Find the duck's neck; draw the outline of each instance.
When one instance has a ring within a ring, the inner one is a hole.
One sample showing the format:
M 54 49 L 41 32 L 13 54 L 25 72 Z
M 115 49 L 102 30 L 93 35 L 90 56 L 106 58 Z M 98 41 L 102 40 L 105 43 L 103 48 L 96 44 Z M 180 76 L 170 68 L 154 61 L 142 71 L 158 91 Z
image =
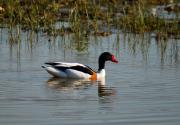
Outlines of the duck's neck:
M 105 61 L 101 56 L 98 61 L 99 64 L 99 68 L 97 74 L 98 74 L 98 78 L 106 77 L 105 76 Z
M 99 62 L 97 63 L 99 63 L 99 67 L 98 72 L 99 72 L 103 69 L 105 69 L 105 61 L 100 59 L 99 58 Z
M 105 74 L 105 69 L 100 69 L 102 70 L 98 70 L 97 74 L 97 78 L 100 79 L 105 77 L 106 73 Z

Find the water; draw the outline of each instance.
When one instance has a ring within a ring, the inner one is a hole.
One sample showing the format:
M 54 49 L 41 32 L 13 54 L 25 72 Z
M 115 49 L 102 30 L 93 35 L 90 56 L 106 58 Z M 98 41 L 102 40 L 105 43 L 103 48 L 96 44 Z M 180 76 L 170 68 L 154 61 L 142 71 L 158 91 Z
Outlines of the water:
M 73 38 L 67 35 L 65 38 L 58 37 L 54 40 L 41 33 L 33 37 L 34 41 L 32 45 L 28 45 L 27 33 L 22 33 L 22 42 L 21 46 L 16 45 L 10 46 L 9 42 L 7 29 L 2 29 L 0 45 L 0 124 L 3 125 L 38 125 L 42 124 L 45 125 L 74 124 L 78 125 L 83 124 L 108 124 L 157 125 L 179 125 L 180 121 L 180 70 L 179 53 L 180 41 L 169 39 L 167 46 L 164 42 L 158 43 L 152 36 L 149 40 L 147 36 L 141 41 L 138 35 L 134 37 L 131 33 L 127 35 L 120 33 L 120 42 L 117 41 L 117 35 L 113 33 L 110 37 L 89 38 L 89 44 L 86 44 L 84 52 L 78 52 L 76 48 L 76 44 L 72 44 Z M 58 79 L 54 79 L 41 68 L 44 62 L 55 60 L 63 61 L 78 62 L 88 65 L 97 70 L 97 63 L 99 54 L 104 51 L 109 51 L 115 54 L 119 60 L 119 64 L 114 64 L 109 61 L 106 65 L 106 69 L 107 75 L 105 85 L 101 85 L 101 82 L 95 82 L 76 80 Z
M 171 20 L 176 19 L 180 19 L 180 14 L 178 13 L 173 12 L 169 12 L 165 10 L 163 10 L 167 7 L 172 7 L 177 6 L 177 9 L 180 5 L 180 4 L 170 4 L 168 5 L 161 5 L 156 7 L 157 11 L 157 16 L 162 19 Z

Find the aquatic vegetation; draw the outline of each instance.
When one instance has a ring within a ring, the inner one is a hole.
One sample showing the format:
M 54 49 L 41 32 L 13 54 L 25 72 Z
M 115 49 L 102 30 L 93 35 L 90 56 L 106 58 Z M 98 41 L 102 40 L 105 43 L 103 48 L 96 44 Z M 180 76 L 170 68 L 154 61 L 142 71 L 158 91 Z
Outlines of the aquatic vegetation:
M 74 49 L 79 52 L 84 51 L 88 51 L 89 40 L 90 36 L 99 37 L 105 37 L 109 36 L 114 33 L 117 34 L 116 43 L 112 45 L 118 50 L 120 47 L 120 35 L 123 31 L 125 37 L 126 33 L 139 34 L 138 41 L 127 42 L 132 54 L 134 55 L 137 53 L 137 49 L 141 51 L 144 59 L 148 58 L 148 50 L 150 42 L 151 35 L 145 39 L 144 36 L 145 35 L 153 33 L 158 45 L 159 45 L 160 51 L 161 59 L 164 60 L 164 54 L 167 48 L 166 46 L 169 37 L 176 39 L 180 39 L 180 12 L 179 5 L 175 0 L 175 4 L 169 4 L 174 1 L 164 0 L 155 0 L 151 1 L 143 0 L 125 0 L 121 1 L 117 0 L 92 0 L 94 1 L 86 0 L 53 0 L 55 1 L 45 0 L 38 1 L 32 0 L 0 0 L 0 26 L 8 28 L 9 34 L 9 43 L 11 47 L 17 44 L 19 49 L 21 46 L 21 37 L 22 32 L 28 32 L 29 48 L 33 48 L 35 34 L 41 33 L 50 37 L 48 43 L 53 44 L 57 36 L 71 35 L 71 44 L 64 40 L 62 40 L 63 45 L 69 49 Z M 168 20 L 165 18 L 169 12 L 174 14 L 176 16 Z M 158 15 L 162 11 L 167 11 L 166 15 Z M 178 55 L 178 48 L 174 47 L 177 51 L 172 54 L 174 55 Z M 61 26 L 57 26 L 60 21 Z M 174 56 L 175 59 L 178 56 Z M 157 4 L 159 8 L 157 8 Z
M 65 21 L 69 22 L 70 29 L 71 33 L 75 33 L 78 37 L 90 34 L 101 36 L 107 36 L 111 34 L 111 28 L 117 28 L 126 31 L 134 32 L 138 33 L 145 32 L 164 31 L 164 28 L 170 35 L 179 35 L 179 19 L 173 19 L 176 21 L 169 21 L 150 15 L 149 9 L 151 5 L 163 4 L 167 4 L 173 2 L 168 0 L 159 0 L 161 1 L 154 0 L 150 2 L 141 0 L 125 1 L 121 1 L 115 0 L 111 1 L 105 0 L 94 1 L 82 0 L 77 1 L 69 0 L 54 1 L 46 0 L 37 1 L 25 0 L 0 0 L 0 24 L 6 24 L 11 29 L 16 25 L 20 24 L 21 28 L 25 30 L 33 30 L 37 32 L 40 31 L 46 32 L 50 35 L 65 35 L 64 28 L 56 29 L 54 26 L 55 22 L 60 21 Z M 173 5 L 173 9 L 177 14 L 179 9 L 178 4 Z M 171 8 L 171 6 L 167 6 L 164 10 Z M 173 27 L 175 22 L 178 27 Z M 167 29 L 167 22 L 169 27 Z

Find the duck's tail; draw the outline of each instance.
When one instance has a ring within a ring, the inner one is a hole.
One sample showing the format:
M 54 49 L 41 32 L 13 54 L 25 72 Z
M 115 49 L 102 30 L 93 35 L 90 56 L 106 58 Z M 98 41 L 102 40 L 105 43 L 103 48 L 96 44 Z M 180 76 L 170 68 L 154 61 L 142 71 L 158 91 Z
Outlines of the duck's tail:
M 45 66 L 41 66 L 43 68 L 47 68 Z

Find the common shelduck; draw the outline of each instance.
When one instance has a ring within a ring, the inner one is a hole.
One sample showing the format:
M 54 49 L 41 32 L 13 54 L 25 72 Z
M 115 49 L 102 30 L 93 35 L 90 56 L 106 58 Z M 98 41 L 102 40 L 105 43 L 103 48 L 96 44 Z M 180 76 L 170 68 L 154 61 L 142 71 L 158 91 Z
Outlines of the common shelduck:
M 99 57 L 98 64 L 99 62 L 99 68 L 97 72 L 90 68 L 89 66 L 78 63 L 74 63 L 60 62 L 45 62 L 46 66 L 42 66 L 48 73 L 55 77 L 66 78 L 84 79 L 95 80 L 97 80 L 101 78 L 105 77 L 105 62 L 107 61 L 111 61 L 115 63 L 119 63 L 118 62 L 114 55 L 108 52 L 103 52 Z

